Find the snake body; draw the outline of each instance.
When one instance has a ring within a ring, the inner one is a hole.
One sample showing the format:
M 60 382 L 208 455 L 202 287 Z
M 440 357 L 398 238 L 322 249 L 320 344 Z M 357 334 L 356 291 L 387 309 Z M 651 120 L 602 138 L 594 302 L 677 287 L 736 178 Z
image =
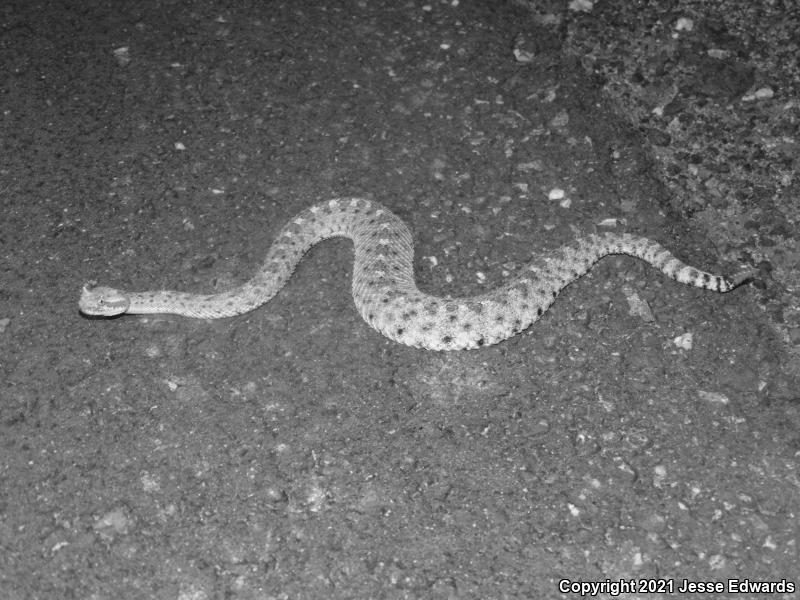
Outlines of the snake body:
M 285 284 L 306 251 L 317 242 L 331 237 L 342 236 L 353 239 L 355 253 L 352 286 L 352 292 L 356 307 L 366 322 L 388 338 L 410 346 L 434 350 L 472 349 L 491 345 L 516 335 L 538 320 L 565 287 L 582 276 L 602 257 L 613 254 L 625 254 L 644 260 L 670 277 L 685 284 L 725 293 L 749 279 L 749 273 L 730 279 L 687 266 L 654 240 L 627 234 L 593 234 L 578 238 L 547 256 L 534 258 L 504 285 L 484 294 L 459 298 L 442 298 L 423 293 L 417 288 L 413 274 L 413 244 L 411 232 L 400 218 L 378 203 L 356 198 L 332 200 L 312 206 L 291 219 L 280 231 L 259 271 L 247 282 L 226 292 L 204 295 L 170 291 L 127 292 L 107 287 L 84 286 L 79 304 L 80 310 L 87 315 L 110 316 L 126 313 L 139 314 L 166 313 L 208 319 L 228 317 L 248 312 L 272 299 Z

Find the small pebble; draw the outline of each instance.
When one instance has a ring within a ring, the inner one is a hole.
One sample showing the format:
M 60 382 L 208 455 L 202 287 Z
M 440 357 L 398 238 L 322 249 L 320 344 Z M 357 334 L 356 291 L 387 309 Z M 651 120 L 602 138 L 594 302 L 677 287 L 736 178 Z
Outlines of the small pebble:
M 113 533 L 122 534 L 127 534 L 130 523 L 123 510 L 118 508 L 107 513 L 98 519 L 94 524 L 93 529 L 105 538 L 111 537 Z
M 662 487 L 667 475 L 667 469 L 662 465 L 656 465 L 653 469 L 653 483 L 654 487 L 658 488 Z
M 691 350 L 693 346 L 693 333 L 687 332 L 673 339 L 673 343 L 679 348 L 685 350 Z
M 720 49 L 716 48 L 712 48 L 707 50 L 707 54 L 709 57 L 721 60 L 727 59 L 732 53 L 728 50 Z
M 523 50 L 515 47 L 513 51 L 516 61 L 522 63 L 531 63 L 535 59 L 535 55 L 531 52 Z
M 569 9 L 576 12 L 591 12 L 595 3 L 591 0 L 572 0 L 569 4 Z
M 562 128 L 567 126 L 569 122 L 569 114 L 565 111 L 561 111 L 551 120 L 549 125 L 554 128 Z
M 118 64 L 123 67 L 128 65 L 131 61 L 131 59 L 129 51 L 129 47 L 124 46 L 122 47 L 116 48 L 113 52 L 115 58 Z
M 524 172 L 537 171 L 543 171 L 543 163 L 539 160 L 534 160 L 534 161 L 523 163 L 516 165 L 516 169 Z
M 632 316 L 637 317 L 646 322 L 654 322 L 655 318 L 648 303 L 644 300 L 629 286 L 623 286 L 623 291 L 625 294 L 629 307 L 629 314 Z
M 730 402 L 729 398 L 723 394 L 718 393 L 714 392 L 707 392 L 702 390 L 698 392 L 698 396 L 704 401 L 726 405 Z
M 721 570 L 726 568 L 727 562 L 726 558 L 720 554 L 716 554 L 711 556 L 708 562 L 712 570 Z
M 768 86 L 757 89 L 753 95 L 758 99 L 768 99 L 774 97 L 774 91 L 771 87 Z

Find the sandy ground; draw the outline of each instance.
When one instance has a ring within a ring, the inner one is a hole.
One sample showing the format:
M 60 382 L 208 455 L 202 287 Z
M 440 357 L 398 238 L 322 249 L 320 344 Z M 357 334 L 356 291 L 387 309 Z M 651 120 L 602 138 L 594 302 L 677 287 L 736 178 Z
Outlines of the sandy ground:
M 798 247 L 798 10 L 789 2 L 641 2 L 561 3 L 337 1 L 249 2 L 11 2 L 0 6 L 0 63 L 3 67 L 0 175 L 0 597 L 7 600 L 54 599 L 578 598 L 567 581 L 635 585 L 625 598 L 676 598 L 685 582 L 720 582 L 719 598 L 797 598 L 800 495 Z M 379 199 L 408 221 L 417 241 L 416 278 L 430 293 L 466 295 L 493 288 L 527 261 L 585 232 L 611 227 L 655 237 L 693 265 L 724 273 L 755 265 L 762 271 L 755 283 L 724 295 L 681 286 L 634 258 L 609 257 L 567 291 L 534 328 L 480 352 L 435 353 L 395 345 L 362 322 L 350 298 L 351 245 L 330 240 L 312 250 L 274 302 L 245 316 L 210 322 L 171 317 L 87 319 L 76 311 L 80 288 L 88 279 L 129 289 L 223 290 L 255 272 L 277 229 L 306 205 L 340 195 Z M 736 593 L 727 581 L 774 583 L 771 594 Z M 588 597 L 615 598 L 611 585 Z

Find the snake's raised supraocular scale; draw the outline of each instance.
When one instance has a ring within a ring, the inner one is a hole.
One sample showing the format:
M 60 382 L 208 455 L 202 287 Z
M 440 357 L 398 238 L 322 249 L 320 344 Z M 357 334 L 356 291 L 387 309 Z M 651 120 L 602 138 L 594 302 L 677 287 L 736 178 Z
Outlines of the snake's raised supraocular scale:
M 401 219 L 378 203 L 361 199 L 335 199 L 307 208 L 281 229 L 258 272 L 247 282 L 226 292 L 204 295 L 170 291 L 128 292 L 106 287 L 85 286 L 79 302 L 80 310 L 87 315 L 111 316 L 125 313 L 138 314 L 166 313 L 209 319 L 228 317 L 248 312 L 269 301 L 285 284 L 306 251 L 316 243 L 329 237 L 342 236 L 353 239 L 355 252 L 352 292 L 356 306 L 367 323 L 392 340 L 411 346 L 435 350 L 471 349 L 495 344 L 524 330 L 541 316 L 565 287 L 583 275 L 602 257 L 613 254 L 625 254 L 644 260 L 673 279 L 689 285 L 726 293 L 750 278 L 749 272 L 730 279 L 708 273 L 686 265 L 657 243 L 649 239 L 626 234 L 586 235 L 544 257 L 535 257 L 505 284 L 487 293 L 471 297 L 445 298 L 422 293 L 416 286 L 413 274 L 413 241 L 409 229 Z

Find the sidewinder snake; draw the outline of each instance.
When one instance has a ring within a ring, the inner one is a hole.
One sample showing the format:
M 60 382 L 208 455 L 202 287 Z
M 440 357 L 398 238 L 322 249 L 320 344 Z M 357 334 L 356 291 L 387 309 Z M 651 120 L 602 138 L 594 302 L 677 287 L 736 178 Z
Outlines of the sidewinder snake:
M 730 279 L 699 270 L 680 261 L 661 245 L 649 239 L 628 234 L 604 233 L 583 236 L 545 256 L 535 257 L 505 284 L 489 292 L 471 297 L 447 298 L 425 294 L 417 288 L 413 274 L 413 244 L 411 232 L 402 220 L 385 207 L 373 201 L 347 198 L 330 200 L 310 207 L 291 219 L 278 234 L 258 272 L 247 282 L 228 291 L 207 295 L 168 291 L 127 292 L 91 284 L 84 286 L 78 306 L 84 314 L 108 317 L 125 313 L 140 314 L 166 313 L 209 319 L 228 317 L 248 312 L 271 300 L 285 284 L 306 251 L 316 243 L 330 237 L 343 236 L 353 239 L 355 252 L 352 286 L 352 293 L 357 309 L 368 324 L 389 338 L 405 345 L 434 350 L 473 349 L 498 343 L 519 333 L 539 319 L 565 287 L 587 273 L 598 260 L 610 254 L 624 254 L 642 259 L 673 279 L 685 284 L 725 293 L 751 279 L 752 273 L 747 272 Z

